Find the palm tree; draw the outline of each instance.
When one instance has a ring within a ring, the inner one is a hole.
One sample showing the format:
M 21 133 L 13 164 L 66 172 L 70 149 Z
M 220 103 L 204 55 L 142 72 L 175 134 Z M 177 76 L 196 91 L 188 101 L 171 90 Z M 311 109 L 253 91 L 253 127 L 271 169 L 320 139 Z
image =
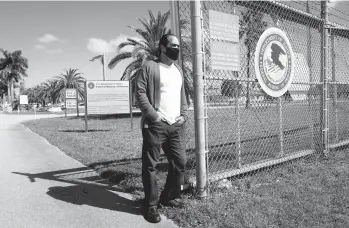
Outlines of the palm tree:
M 138 34 L 142 38 L 139 40 L 129 38 L 118 46 L 117 49 L 118 54 L 113 58 L 109 61 L 108 68 L 113 69 L 120 61 L 132 58 L 133 61 L 127 66 L 122 76 L 121 75 L 121 80 L 132 80 L 132 87 L 134 88 L 135 77 L 141 69 L 142 65 L 149 60 L 153 60 L 157 59 L 159 55 L 158 44 L 161 37 L 165 34 L 171 33 L 170 29 L 166 27 L 170 15 L 170 11 L 163 14 L 159 11 L 156 18 L 150 10 L 149 13 L 149 20 L 143 19 L 137 19 L 142 24 L 143 28 L 136 28 L 131 26 L 127 26 Z M 187 92 L 188 88 L 192 88 L 189 83 L 193 80 L 184 80 L 184 85 Z M 180 25 L 182 28 L 189 23 L 185 20 L 181 20 Z M 126 47 L 132 47 L 132 51 L 122 51 Z M 189 100 L 189 96 L 193 93 L 187 93 L 187 100 Z M 98 56 L 94 57 L 98 59 Z M 186 73 L 184 76 L 186 77 Z
M 57 96 L 57 81 L 52 79 L 51 80 L 47 80 L 47 81 L 40 84 L 40 88 L 37 95 L 38 97 L 42 102 L 45 107 L 46 102 L 53 103 L 57 103 L 55 102 L 59 101 L 60 96 Z
M 61 99 L 65 98 L 65 89 L 68 88 L 76 88 L 80 97 L 85 97 L 83 96 L 84 92 L 84 83 L 86 79 L 82 77 L 82 73 L 80 73 L 78 69 L 73 69 L 69 68 L 71 69 L 65 69 L 63 73 L 59 76 L 53 77 L 56 81 L 55 88 L 55 95 L 57 99 Z
M 12 62 L 12 58 L 9 58 L 5 59 L 1 58 L 0 61 L 0 70 L 1 70 L 5 69 L 8 65 L 12 64 L 13 60 Z
M 142 65 L 148 60 L 155 60 L 158 56 L 158 42 L 163 35 L 171 32 L 166 26 L 168 20 L 170 15 L 169 11 L 162 15 L 160 10 L 156 19 L 153 14 L 150 10 L 149 12 L 150 21 L 148 21 L 145 19 L 137 19 L 144 27 L 143 29 L 127 26 L 130 28 L 142 37 L 142 39 L 138 40 L 127 38 L 127 41 L 120 44 L 117 48 L 118 54 L 109 62 L 108 67 L 112 69 L 121 61 L 126 59 L 133 58 L 133 60 L 126 68 L 120 80 L 132 80 L 136 73 L 140 70 Z M 132 46 L 134 50 L 130 51 L 121 52 L 122 49 L 127 46 Z
M 48 89 L 45 92 L 45 88 L 50 88 L 49 84 L 43 83 L 39 84 L 41 85 L 37 85 L 27 89 L 26 88 L 23 94 L 28 95 L 28 101 L 31 103 L 40 103 L 43 105 L 45 105 L 47 96 L 48 97 L 52 97 L 51 94 Z
M 0 100 L 2 97 L 2 101 L 4 102 L 4 98 L 7 92 L 7 90 L 8 90 L 6 81 L 1 78 L 0 79 Z
M 239 22 L 240 26 L 239 35 L 240 40 L 244 39 L 244 43 L 247 48 L 247 55 L 246 53 L 247 61 L 247 79 L 249 80 L 251 78 L 250 71 L 252 53 L 254 53 L 257 43 L 260 37 L 267 27 L 267 22 L 263 21 L 264 14 L 255 10 L 249 9 L 246 12 L 242 12 L 242 16 Z M 248 81 L 246 88 L 247 92 L 246 93 L 246 108 L 250 108 L 250 97 L 249 90 L 250 90 L 249 86 L 250 82 Z
M 16 82 L 18 83 L 23 77 L 27 77 L 26 71 L 28 68 L 28 59 L 22 56 L 21 57 L 22 53 L 19 49 L 13 52 L 9 52 L 3 49 L 0 49 L 0 53 L 1 51 L 4 56 L 4 60 L 1 62 L 6 62 L 8 63 L 6 67 L 0 71 L 0 75 L 6 82 L 8 86 L 8 90 L 9 102 L 11 102 L 13 98 L 13 83 Z

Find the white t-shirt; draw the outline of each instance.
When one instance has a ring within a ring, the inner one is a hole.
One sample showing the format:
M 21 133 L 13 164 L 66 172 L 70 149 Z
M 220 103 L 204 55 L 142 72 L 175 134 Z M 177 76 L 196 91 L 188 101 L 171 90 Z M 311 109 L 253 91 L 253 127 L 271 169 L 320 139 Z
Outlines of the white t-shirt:
M 180 110 L 182 79 L 180 72 L 174 63 L 169 66 L 163 63 L 159 63 L 160 77 L 160 103 L 158 113 L 161 117 L 167 120 L 170 125 L 174 124 L 176 121 L 175 119 L 180 116 Z

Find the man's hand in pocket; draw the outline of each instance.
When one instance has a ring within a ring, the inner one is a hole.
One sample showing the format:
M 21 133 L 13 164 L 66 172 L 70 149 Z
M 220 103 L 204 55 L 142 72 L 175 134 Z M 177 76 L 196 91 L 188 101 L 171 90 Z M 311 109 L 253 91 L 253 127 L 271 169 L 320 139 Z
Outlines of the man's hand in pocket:
M 186 121 L 185 120 L 183 116 L 180 116 L 175 119 L 177 124 L 182 124 Z

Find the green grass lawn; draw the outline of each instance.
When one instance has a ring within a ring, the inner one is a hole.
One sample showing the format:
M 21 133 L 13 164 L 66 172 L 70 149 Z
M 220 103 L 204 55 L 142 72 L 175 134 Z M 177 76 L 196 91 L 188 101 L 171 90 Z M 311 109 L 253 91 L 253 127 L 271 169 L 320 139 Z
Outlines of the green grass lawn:
M 183 227 L 344 227 L 348 226 L 348 201 L 349 197 L 347 176 L 349 171 L 345 167 L 349 164 L 348 149 L 331 154 L 331 160 L 320 162 L 312 157 L 311 160 L 301 160 L 267 171 L 239 179 L 231 180 L 233 187 L 228 190 L 218 190 L 213 183 L 212 189 L 216 189 L 207 201 L 198 201 L 189 194 L 185 195 L 185 206 L 178 210 L 164 209 L 163 213 Z M 140 118 L 136 116 L 133 121 L 134 130 L 131 130 L 130 118 L 111 116 L 90 117 L 88 122 L 89 132 L 84 133 L 85 123 L 83 118 L 72 117 L 34 120 L 25 123 L 30 129 L 42 136 L 70 156 L 91 167 L 95 168 L 103 177 L 108 178 L 115 184 L 132 193 L 138 198 L 142 198 L 141 169 L 141 164 L 139 159 L 141 154 L 141 131 L 139 126 Z M 263 108 L 241 109 L 241 127 L 242 155 L 243 165 L 262 159 L 276 157 L 279 152 L 279 144 L 277 135 L 279 131 L 277 107 Z M 237 124 L 235 108 L 221 110 L 213 109 L 208 112 L 209 171 L 213 172 L 224 168 L 236 168 L 236 154 Z M 312 120 L 316 127 L 319 118 L 319 110 L 311 112 L 306 105 L 284 105 L 283 112 L 285 139 L 285 153 L 311 148 L 310 124 Z M 189 159 L 188 175 L 195 175 L 195 153 L 191 149 L 195 146 L 193 113 L 189 112 L 190 119 L 186 125 L 187 131 L 187 155 Z M 167 165 L 165 159 L 159 166 L 159 177 L 160 189 L 164 182 Z M 342 137 L 348 137 L 348 121 L 341 123 L 340 130 Z M 347 120 L 344 111 L 340 115 L 341 120 Z

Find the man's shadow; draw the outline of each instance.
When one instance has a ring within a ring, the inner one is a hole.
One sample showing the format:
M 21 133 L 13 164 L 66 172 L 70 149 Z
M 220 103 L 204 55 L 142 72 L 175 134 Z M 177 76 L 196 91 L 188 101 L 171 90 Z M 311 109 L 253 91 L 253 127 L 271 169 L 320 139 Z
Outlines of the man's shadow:
M 60 187 L 62 186 L 50 187 L 48 190 L 47 194 L 55 199 L 63 201 L 77 205 L 88 205 L 94 207 L 124 212 L 132 214 L 140 215 L 140 211 L 138 203 L 134 201 L 124 198 L 115 193 L 108 190 L 97 187 L 85 185 L 73 185 L 75 186 Z
M 100 208 L 128 213 L 138 215 L 140 215 L 139 202 L 134 201 L 120 196 L 123 192 L 122 190 L 110 185 L 107 180 L 104 180 L 97 176 L 92 176 L 86 177 L 83 173 L 87 170 L 89 173 L 89 168 L 82 168 L 72 169 L 32 174 L 28 173 L 12 172 L 12 173 L 28 177 L 30 182 L 36 182 L 37 178 L 72 184 L 74 184 L 69 186 L 60 186 L 50 187 L 46 193 L 48 195 L 58 200 L 77 205 L 87 205 Z M 75 178 L 64 178 L 64 175 L 68 175 L 73 174 L 78 171 L 82 173 L 81 177 Z

